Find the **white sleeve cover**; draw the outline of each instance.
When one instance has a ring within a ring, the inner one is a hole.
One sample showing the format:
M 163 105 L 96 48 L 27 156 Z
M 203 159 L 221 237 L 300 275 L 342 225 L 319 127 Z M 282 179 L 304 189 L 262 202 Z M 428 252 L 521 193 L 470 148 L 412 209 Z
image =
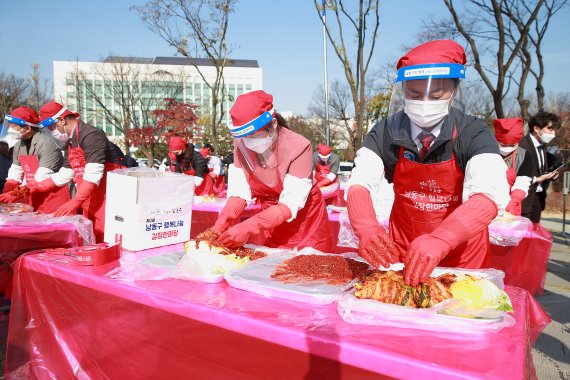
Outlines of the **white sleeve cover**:
M 334 181 L 337 176 L 336 174 L 331 172 L 332 173 L 330 173 L 326 176 L 328 180 L 332 182 L 333 181 Z
M 23 179 L 24 172 L 21 166 L 12 163 L 9 169 L 8 174 L 6 179 L 15 181 L 21 184 Z
M 55 184 L 60 187 L 64 186 L 72 180 L 74 176 L 74 172 L 71 168 L 61 167 L 59 171 L 52 175 L 51 177 Z
M 210 156 L 210 161 L 212 161 L 213 169 L 213 173 L 217 175 L 220 175 L 222 172 L 222 163 L 219 157 L 214 156 Z
M 228 182 L 227 197 L 235 196 L 243 199 L 249 203 L 252 201 L 252 196 L 251 189 L 248 182 L 244 170 L 241 168 L 237 168 L 234 164 L 230 164 L 228 170 Z
M 203 181 L 203 178 L 202 177 L 194 176 L 193 175 L 195 183 L 195 187 L 197 187 L 201 185 Z
M 104 174 L 104 164 L 92 163 L 87 163 L 84 170 L 83 176 L 83 180 L 91 182 L 98 186 Z
M 380 193 L 380 188 L 384 178 L 384 165 L 382 159 L 375 153 L 364 146 L 357 151 L 357 155 L 355 159 L 355 166 L 347 183 L 344 196 L 345 200 L 347 199 L 348 189 L 353 185 L 359 185 L 365 187 L 370 191 L 371 195 Z
M 483 153 L 474 156 L 469 160 L 466 166 L 463 188 L 463 202 L 467 201 L 471 196 L 478 193 L 483 194 L 490 198 L 497 206 L 499 215 L 503 214 L 504 210 L 510 201 L 510 195 L 509 186 L 506 176 L 507 167 L 500 155 L 491 153 Z
M 312 187 L 312 179 L 306 178 L 300 178 L 286 173 L 283 183 L 283 189 L 280 194 L 279 203 L 286 205 L 290 210 L 292 214 L 291 218 L 286 222 L 290 222 L 296 218 L 298 211 L 304 208 L 305 205 Z
M 515 182 L 511 188 L 511 192 L 515 190 L 521 190 L 525 192 L 525 196 L 528 195 L 528 191 L 533 180 L 531 177 L 525 176 L 517 176 Z
M 40 182 L 48 178 L 53 174 L 54 174 L 53 170 L 50 169 L 45 167 L 39 167 L 36 172 L 34 176 L 35 181 Z

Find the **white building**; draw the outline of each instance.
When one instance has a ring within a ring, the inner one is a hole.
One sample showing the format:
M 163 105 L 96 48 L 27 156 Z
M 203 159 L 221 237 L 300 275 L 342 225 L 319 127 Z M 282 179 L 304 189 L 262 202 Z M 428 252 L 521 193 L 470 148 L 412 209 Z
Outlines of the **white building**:
M 128 119 L 120 105 L 120 97 L 136 98 L 138 103 L 133 107 L 137 120 L 147 120 L 149 112 L 159 107 L 165 98 L 173 98 L 181 102 L 197 104 L 196 113 L 198 117 L 209 115 L 211 108 L 211 91 L 204 79 L 210 83 L 214 82 L 216 71 L 212 61 L 205 59 L 193 59 L 200 71 L 195 68 L 189 59 L 180 57 L 166 57 L 144 58 L 111 56 L 100 62 L 62 61 L 53 61 L 54 99 L 70 109 L 80 113 L 83 120 L 105 131 L 107 135 L 114 137 L 123 135 L 109 120 L 109 114 L 124 119 Z M 238 95 L 251 91 L 262 89 L 262 71 L 256 60 L 231 60 L 224 69 L 224 79 L 226 94 L 223 106 L 226 124 L 232 124 L 228 112 Z

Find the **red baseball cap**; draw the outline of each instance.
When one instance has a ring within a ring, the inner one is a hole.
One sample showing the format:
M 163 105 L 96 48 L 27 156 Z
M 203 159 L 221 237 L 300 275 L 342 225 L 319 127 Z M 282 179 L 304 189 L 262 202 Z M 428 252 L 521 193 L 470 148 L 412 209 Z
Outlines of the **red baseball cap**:
M 515 144 L 519 143 L 522 137 L 523 133 L 523 122 L 522 118 L 507 118 L 505 119 L 495 119 L 493 123 L 495 131 L 495 136 L 498 142 L 505 144 Z
M 230 110 L 233 125 L 229 127 L 230 131 L 234 137 L 243 137 L 253 133 L 266 125 L 272 120 L 275 113 L 273 107 L 273 96 L 261 90 L 257 90 L 238 96 L 234 104 Z
M 36 125 L 40 123 L 40 119 L 37 112 L 29 107 L 22 106 L 14 109 L 10 114 L 10 116 L 20 119 L 32 124 Z
M 43 121 L 50 118 L 54 119 L 60 117 L 64 118 L 68 116 L 72 116 L 77 118 L 81 115 L 79 113 L 68 111 L 64 106 L 59 103 L 55 102 L 50 102 L 43 105 L 40 109 L 40 119 Z
M 169 148 L 169 151 L 175 151 L 184 150 L 186 146 L 187 142 L 183 138 L 176 136 L 175 136 L 170 139 L 168 144 Z

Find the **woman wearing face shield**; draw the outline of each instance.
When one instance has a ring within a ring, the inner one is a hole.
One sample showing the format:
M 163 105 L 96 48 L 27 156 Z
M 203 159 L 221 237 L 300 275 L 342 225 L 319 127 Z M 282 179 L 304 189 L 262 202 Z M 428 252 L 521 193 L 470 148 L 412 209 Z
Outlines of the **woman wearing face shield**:
M 517 216 L 521 216 L 521 205 L 523 200 L 527 195 L 532 182 L 533 170 L 531 157 L 527 154 L 526 150 L 518 146 L 523 134 L 523 120 L 520 118 L 511 118 L 507 119 L 494 119 L 495 136 L 499 146 L 500 153 L 507 167 L 507 178 L 510 188 L 510 201 L 505 211 Z
M 265 245 L 271 247 L 303 248 L 309 246 L 325 252 L 330 252 L 334 246 L 325 205 L 321 192 L 312 176 L 312 149 L 309 141 L 300 135 L 286 128 L 284 121 L 273 109 L 273 96 L 262 91 L 255 91 L 239 96 L 230 111 L 233 124 L 230 130 L 234 138 L 234 166 L 230 166 L 228 184 L 228 200 L 213 229 L 219 236 L 218 241 L 225 246 L 234 247 L 241 246 L 254 237 Z M 234 226 L 249 201 L 256 197 L 261 202 L 262 212 Z
M 499 212 L 503 212 L 509 201 L 509 188 L 506 178 L 506 166 L 499 153 L 497 143 L 491 131 L 482 121 L 463 112 L 459 96 L 460 80 L 464 78 L 466 57 L 462 47 L 449 39 L 425 43 L 415 48 L 399 59 L 397 64 L 398 74 L 388 117 L 375 125 L 365 138 L 363 146 L 358 152 L 346 193 L 349 218 L 360 241 L 359 253 L 373 265 L 382 267 L 401 260 L 404 264 L 404 279 L 406 284 L 415 285 L 427 279 L 436 266 L 479 268 L 487 266 L 489 252 L 488 225 Z M 374 207 L 383 178 L 394 185 L 395 200 L 390 217 L 390 235 L 378 224 Z
M 49 102 L 40 109 L 42 131 L 48 135 L 66 151 L 61 169 L 49 178 L 38 183 L 31 191 L 36 192 L 49 193 L 57 190 L 73 180 L 77 189 L 76 193 L 73 198 L 62 205 L 55 211 L 54 217 L 74 215 L 81 208 L 84 216 L 92 221 L 96 243 L 103 242 L 104 234 L 104 229 L 106 185 L 106 173 L 119 167 L 114 149 L 107 137 L 103 131 L 79 119 L 79 114 L 71 112 L 57 102 Z
M 19 201 L 25 201 L 30 203 L 36 211 L 41 211 L 45 213 L 50 213 L 55 211 L 69 199 L 69 192 L 67 188 L 62 188 L 50 193 L 45 193 L 33 191 L 39 183 L 50 178 L 56 172 L 60 169 L 63 163 L 63 156 L 59 147 L 46 135 L 40 132 L 39 125 L 40 119 L 36 111 L 27 107 L 18 107 L 5 117 L 5 121 L 0 136 L 5 136 L 5 139 L 14 144 L 12 164 L 9 171 L 6 185 L 0 198 L 0 202 L 6 202 L 11 203 Z M 24 183 L 25 178 L 25 184 L 30 190 L 31 194 L 29 199 L 22 199 L 20 193 L 12 192 L 16 187 Z

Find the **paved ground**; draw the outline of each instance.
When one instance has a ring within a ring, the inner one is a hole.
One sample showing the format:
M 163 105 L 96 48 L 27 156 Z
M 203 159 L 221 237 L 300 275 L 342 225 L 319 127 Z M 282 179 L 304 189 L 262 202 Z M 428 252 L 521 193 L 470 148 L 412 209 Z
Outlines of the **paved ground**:
M 542 225 L 554 234 L 554 241 L 549 264 L 545 287 L 545 295 L 536 298 L 550 316 L 553 322 L 544 331 L 537 341 L 532 351 L 533 359 L 536 367 L 538 378 L 542 380 L 553 380 L 557 379 L 570 380 L 570 223 L 567 222 L 566 229 L 567 235 L 562 236 L 562 215 L 544 215 Z M 4 363 L 7 328 L 7 315 L 0 314 L 0 380 L 4 380 Z
M 547 327 L 537 341 L 533 349 L 533 358 L 539 379 L 544 380 L 558 379 L 565 380 L 570 379 L 570 224 L 567 220 L 566 229 L 566 235 L 562 235 L 562 215 L 543 215 L 542 225 L 555 235 L 545 285 L 545 295 L 536 298 L 552 319 L 552 323 Z

